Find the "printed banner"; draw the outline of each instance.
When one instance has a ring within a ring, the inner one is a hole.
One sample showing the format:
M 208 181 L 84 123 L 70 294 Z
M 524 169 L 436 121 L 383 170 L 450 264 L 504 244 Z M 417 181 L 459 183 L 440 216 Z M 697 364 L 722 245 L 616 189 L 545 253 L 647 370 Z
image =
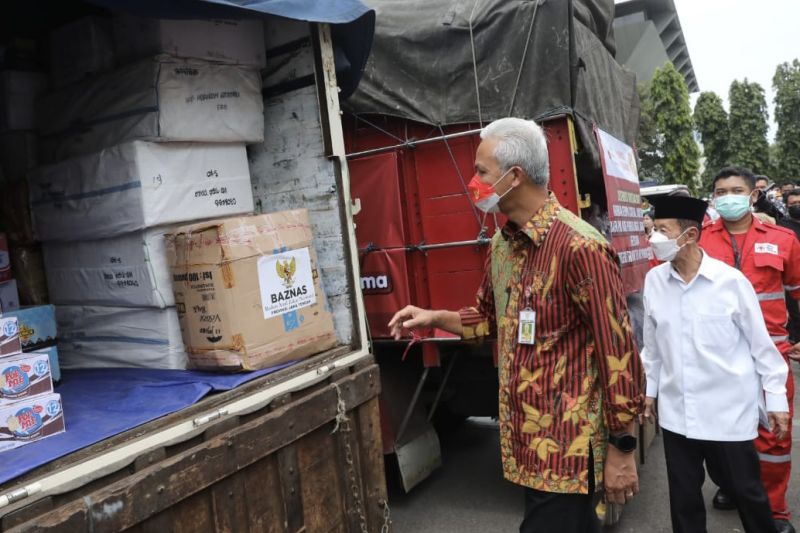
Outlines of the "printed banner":
M 612 244 L 620 259 L 623 281 L 626 293 L 636 292 L 642 289 L 645 275 L 648 269 L 648 263 L 653 253 L 644 231 L 639 182 L 634 149 L 600 129 L 595 128 L 601 155 Z

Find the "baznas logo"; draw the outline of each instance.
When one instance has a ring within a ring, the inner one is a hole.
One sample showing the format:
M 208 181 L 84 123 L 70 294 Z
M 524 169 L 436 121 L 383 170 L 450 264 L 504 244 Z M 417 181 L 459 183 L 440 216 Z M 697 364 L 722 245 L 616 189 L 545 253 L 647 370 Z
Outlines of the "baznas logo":
M 293 256 L 292 259 L 281 262 L 280 260 L 276 261 L 276 268 L 278 276 L 280 277 L 284 286 L 289 287 L 293 285 L 297 266 L 296 264 L 296 260 Z

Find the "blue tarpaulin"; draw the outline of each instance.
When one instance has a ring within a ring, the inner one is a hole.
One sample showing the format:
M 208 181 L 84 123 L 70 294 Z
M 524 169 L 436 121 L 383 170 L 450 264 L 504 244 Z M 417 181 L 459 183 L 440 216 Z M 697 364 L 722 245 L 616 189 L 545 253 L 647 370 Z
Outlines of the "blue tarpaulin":
M 286 364 L 249 373 L 231 374 L 216 374 L 208 372 L 133 368 L 66 370 L 62 371 L 62 384 L 55 389 L 61 396 L 67 432 L 0 453 L 0 485 L 54 460 L 128 430 L 195 404 L 210 393 L 230 390 L 258 377 L 263 376 L 292 364 Z

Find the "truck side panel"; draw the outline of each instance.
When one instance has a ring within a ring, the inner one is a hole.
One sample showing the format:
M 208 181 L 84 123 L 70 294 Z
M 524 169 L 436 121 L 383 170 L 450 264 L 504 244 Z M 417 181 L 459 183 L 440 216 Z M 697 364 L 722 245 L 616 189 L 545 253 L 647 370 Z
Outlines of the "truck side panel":
M 179 531 L 194 532 L 217 531 L 245 532 L 250 531 L 305 532 L 355 531 L 360 528 L 362 512 L 369 531 L 381 530 L 386 494 L 383 480 L 377 397 L 380 387 L 377 366 L 367 363 L 295 395 L 282 397 L 260 411 L 231 419 L 207 432 L 196 445 L 142 468 L 135 473 L 91 492 L 75 491 L 72 500 L 21 523 L 15 523 L 12 515 L 3 520 L 3 530 L 18 532 L 34 529 L 38 531 Z M 337 399 L 344 401 L 347 422 L 337 423 Z

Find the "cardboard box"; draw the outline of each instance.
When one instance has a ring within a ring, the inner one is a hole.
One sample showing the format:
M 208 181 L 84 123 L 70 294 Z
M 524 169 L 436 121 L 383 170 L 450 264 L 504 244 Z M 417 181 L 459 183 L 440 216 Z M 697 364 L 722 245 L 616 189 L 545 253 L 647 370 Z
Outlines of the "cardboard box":
M 40 352 L 0 358 L 0 407 L 39 395 L 53 392 L 53 383 L 48 355 Z
M 50 368 L 53 381 L 58 383 L 61 379 L 59 356 L 57 346 L 53 345 L 40 349 L 35 350 L 30 353 L 38 353 L 47 355 L 50 363 Z
M 110 70 L 114 65 L 114 45 L 112 35 L 110 19 L 94 16 L 88 16 L 74 21 L 53 31 L 50 37 L 51 52 L 50 56 L 51 78 L 55 86 L 59 87 L 82 80 L 88 75 Z
M 165 307 L 174 306 L 171 279 L 164 244 L 164 234 L 167 228 L 155 228 L 150 230 L 135 232 L 109 239 L 75 242 L 51 242 L 43 244 L 48 283 L 52 302 L 59 305 L 96 305 L 126 307 Z
M 47 78 L 46 74 L 36 72 L 7 70 L 0 72 L 0 132 L 15 130 L 36 130 L 36 99 L 47 90 Z
M 59 333 L 58 345 L 61 368 L 92 368 L 125 367 L 186 369 L 186 354 L 182 340 L 179 322 L 175 308 L 158 309 L 152 308 L 133 308 L 86 306 L 56 306 L 56 317 Z
M 15 274 L 18 287 L 20 305 L 27 306 L 45 305 L 49 300 L 41 245 L 37 244 L 27 245 L 13 244 L 11 251 L 11 261 L 12 269 Z
M 26 179 L 18 181 L 2 183 L 2 193 L 0 193 L 0 221 L 10 242 L 16 244 L 30 244 L 34 241 L 29 202 L 28 188 Z
M 42 305 L 44 306 L 24 307 L 17 310 L 5 313 L 3 317 L 16 317 L 18 325 L 21 344 L 23 351 L 28 352 L 54 345 L 57 337 L 57 328 L 55 316 L 55 309 L 53 305 Z
M 118 55 L 121 61 L 131 61 L 154 55 L 164 53 L 183 58 L 194 58 L 223 63 L 245 65 L 260 69 L 265 67 L 265 52 L 263 26 L 262 20 L 181 20 L 144 18 L 131 15 L 120 15 L 114 18 L 113 29 Z
M 0 232 L 0 282 L 8 281 L 12 278 L 11 263 L 8 241 L 7 237 L 5 233 Z
M 264 122 L 260 75 L 257 70 L 248 67 L 161 56 L 133 64 L 70 86 L 39 99 L 39 131 L 41 135 L 40 154 L 44 163 L 58 162 L 73 156 L 86 155 L 133 140 L 244 143 L 262 142 L 264 138 Z
M 7 181 L 15 181 L 24 180 L 28 171 L 33 168 L 38 164 L 38 140 L 35 134 L 30 131 L 9 131 L 11 132 L 0 133 L 0 165 Z
M 64 416 L 60 394 L 47 394 L 42 396 L 37 396 L 0 408 L 0 452 L 18 447 L 27 444 L 61 433 L 65 431 Z
M 263 215 L 225 219 L 179 228 L 167 241 L 167 251 L 173 276 L 173 287 L 184 340 L 192 367 L 233 371 L 258 369 L 309 356 L 333 347 L 336 341 L 331 315 L 326 309 L 326 300 L 320 284 L 316 253 L 313 247 L 311 228 L 306 209 Z
M 11 280 L 0 283 L 0 314 L 5 313 L 19 309 L 20 306 L 19 301 L 19 297 L 16 280 L 12 279 Z
M 70 159 L 57 164 L 40 167 L 30 173 L 29 185 L 35 236 L 42 241 L 73 241 L 109 238 L 152 227 L 201 219 L 229 216 L 253 212 L 253 196 L 246 150 L 241 143 L 155 143 L 136 141 L 112 147 L 90 155 Z
M 19 334 L 19 329 L 16 317 L 8 317 L 0 316 L 0 357 L 18 354 L 22 352 L 21 342 Z

